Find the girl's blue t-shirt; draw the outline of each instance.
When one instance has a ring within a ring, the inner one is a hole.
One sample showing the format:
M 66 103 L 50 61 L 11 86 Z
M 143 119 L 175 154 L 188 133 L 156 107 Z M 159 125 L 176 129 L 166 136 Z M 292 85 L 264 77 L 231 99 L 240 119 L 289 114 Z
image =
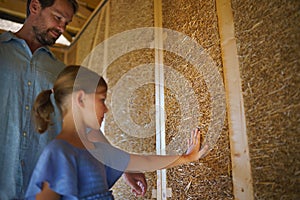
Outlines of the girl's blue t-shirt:
M 47 145 L 40 157 L 33 172 L 26 194 L 26 199 L 35 199 L 35 197 L 41 190 L 43 182 L 48 182 L 52 190 L 61 195 L 61 199 L 66 200 L 86 200 L 101 199 L 106 200 L 113 199 L 112 193 L 110 190 L 116 181 L 120 178 L 127 166 L 130 158 L 129 154 L 106 143 L 95 143 L 95 149 L 91 150 L 77 148 L 73 146 L 66 141 L 58 139 L 55 139 Z

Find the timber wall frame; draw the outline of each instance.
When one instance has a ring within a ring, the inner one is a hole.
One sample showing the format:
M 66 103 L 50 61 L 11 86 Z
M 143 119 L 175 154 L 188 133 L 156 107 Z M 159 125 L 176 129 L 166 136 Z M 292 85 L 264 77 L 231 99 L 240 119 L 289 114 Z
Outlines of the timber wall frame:
M 217 0 L 216 5 L 219 24 L 219 28 L 221 43 L 222 58 L 224 73 L 224 79 L 226 92 L 227 110 L 228 122 L 229 126 L 232 169 L 233 186 L 235 199 L 253 199 L 253 191 L 251 169 L 247 134 L 246 129 L 244 106 L 241 84 L 239 65 L 236 42 L 234 31 L 234 25 L 233 16 L 231 8 L 231 0 Z
M 231 154 L 232 169 L 233 189 L 235 199 L 253 199 L 253 191 L 251 170 L 247 136 L 242 92 L 238 58 L 237 53 L 236 40 L 235 42 L 233 16 L 231 8 L 231 0 L 216 0 L 216 10 L 218 18 L 220 41 L 222 56 L 222 61 L 224 73 L 224 77 L 226 96 L 228 122 L 229 126 L 229 135 Z M 65 53 L 65 63 L 70 64 L 74 64 L 78 62 L 76 59 L 69 63 L 68 56 L 69 52 L 75 51 L 75 58 L 76 56 L 76 41 L 81 34 L 89 24 L 89 23 L 93 18 L 105 5 L 109 1 L 102 1 L 94 11 L 78 35 L 69 47 L 59 51 Z M 161 0 L 154 0 L 154 7 L 155 27 L 162 27 L 162 5 Z M 162 198 L 163 194 L 166 194 L 166 181 L 162 174 L 158 174 L 158 183 L 161 183 L 163 187 L 157 193 L 157 197 Z M 156 54 L 156 61 L 158 65 L 163 65 L 163 55 L 160 49 Z M 161 43 L 162 33 L 157 33 L 156 45 L 162 45 Z M 100 16 L 101 18 L 105 17 L 107 27 L 109 22 L 109 15 L 103 12 Z M 109 12 L 109 8 L 107 9 L 102 9 L 107 13 Z M 94 47 L 98 44 L 94 43 Z M 105 37 L 107 39 L 107 33 Z

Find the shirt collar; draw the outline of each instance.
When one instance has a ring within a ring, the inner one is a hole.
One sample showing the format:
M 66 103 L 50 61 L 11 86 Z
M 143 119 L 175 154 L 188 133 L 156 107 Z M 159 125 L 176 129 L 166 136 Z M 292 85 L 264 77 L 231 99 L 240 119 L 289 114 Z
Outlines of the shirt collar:
M 38 49 L 36 50 L 43 50 L 49 54 L 53 59 L 57 60 L 56 56 L 55 56 L 51 50 L 50 50 L 48 46 L 43 46 L 45 47 L 41 47 Z
M 5 33 L 1 34 L 0 38 L 0 42 L 9 42 L 11 40 L 24 40 L 19 38 L 17 37 L 16 37 L 14 33 L 10 31 L 6 31 L 8 32 L 3 32 Z M 49 48 L 48 46 L 42 46 L 44 47 L 39 47 L 41 48 L 37 49 L 37 51 L 42 50 L 48 53 L 53 59 L 57 60 L 56 56 L 53 53 Z
M 0 38 L 0 42 L 6 42 L 11 40 L 17 37 L 10 31 L 8 31 L 3 33 L 2 33 Z

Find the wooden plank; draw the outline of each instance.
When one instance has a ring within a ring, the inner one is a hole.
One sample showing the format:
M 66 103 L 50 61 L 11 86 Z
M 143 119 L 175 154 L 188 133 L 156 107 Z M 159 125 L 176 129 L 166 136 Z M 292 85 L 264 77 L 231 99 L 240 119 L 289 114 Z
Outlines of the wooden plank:
M 106 11 L 105 7 L 103 7 L 102 12 L 99 14 L 98 21 L 97 23 L 95 36 L 92 42 L 92 49 L 89 51 L 93 51 L 93 50 L 97 45 L 99 41 L 98 41 L 100 36 L 100 32 L 102 27 L 101 26 L 101 22 L 103 19 L 104 15 Z M 88 66 L 91 66 L 95 54 L 91 53 L 93 54 L 90 54 L 88 62 Z M 104 127 L 106 126 L 102 126 L 102 127 L 104 133 Z M 104 120 L 104 122 L 103 125 L 105 122 Z
M 78 4 L 81 5 L 82 5 L 89 8 L 93 10 L 96 9 L 99 4 L 100 4 L 101 0 L 78 0 Z
M 19 0 L 10 1 L 12 0 L 8 1 L 0 1 L 0 12 L 1 12 L 24 19 L 26 18 L 26 2 Z
M 89 10 L 85 7 L 81 5 L 79 5 L 78 10 L 76 14 L 77 16 L 81 18 L 86 20 L 91 15 L 92 11 Z
M 107 66 L 108 54 L 108 45 L 106 41 L 109 37 L 110 23 L 110 15 L 111 17 L 110 12 L 111 8 L 110 7 L 110 3 L 109 1 L 106 5 L 105 12 L 106 12 L 105 19 L 105 26 L 104 41 L 105 41 L 104 44 L 104 51 L 103 66 Z M 104 74 L 103 75 L 106 79 L 106 76 L 107 70 L 105 70 Z
M 79 32 L 84 25 L 86 21 L 86 20 L 76 15 L 74 16 L 73 17 L 72 21 L 66 28 L 66 30 L 69 32 L 76 34 Z
M 164 109 L 165 111 L 164 98 L 165 100 L 164 93 L 164 78 L 163 55 L 163 43 L 162 22 L 162 0 L 154 0 L 154 26 L 158 28 L 155 32 L 155 39 L 154 37 L 155 43 L 155 90 L 156 124 L 156 153 L 159 155 L 165 155 L 166 144 L 165 137 L 165 116 Z M 167 194 L 166 190 L 167 186 L 166 175 L 166 169 L 162 170 L 157 170 L 157 186 L 156 197 L 157 199 L 166 200 L 167 198 Z
M 71 45 L 74 43 L 76 43 L 77 40 L 81 35 L 87 27 L 89 24 L 98 13 L 99 12 L 100 12 L 103 7 L 108 1 L 109 0 L 101 0 L 101 4 L 100 2 L 99 5 L 97 7 L 92 13 L 89 17 L 85 22 L 81 29 L 79 31 L 76 35 L 76 36 Z
M 227 110 L 228 118 L 231 155 L 232 167 L 233 187 L 235 199 L 246 200 L 250 200 L 254 199 L 251 169 L 249 151 L 247 134 L 246 129 L 245 117 L 243 100 L 240 75 L 236 41 L 234 33 L 234 23 L 230 0 L 216 0 L 216 4 L 218 19 L 221 44 L 222 59 L 224 72 L 224 77 L 226 93 Z
M 102 11 L 99 16 L 97 25 L 96 30 L 97 28 L 94 40 L 92 46 L 92 50 L 96 47 L 99 42 L 100 32 L 102 27 L 101 26 L 101 22 L 103 19 L 104 15 L 106 11 L 106 9 L 103 9 L 103 13 Z

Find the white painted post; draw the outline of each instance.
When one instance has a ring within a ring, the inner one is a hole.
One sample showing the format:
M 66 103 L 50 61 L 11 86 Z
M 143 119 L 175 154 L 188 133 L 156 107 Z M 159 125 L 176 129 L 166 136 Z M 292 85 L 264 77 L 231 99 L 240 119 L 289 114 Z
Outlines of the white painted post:
M 165 155 L 165 116 L 164 109 L 165 111 L 164 98 L 164 78 L 163 55 L 163 44 L 162 21 L 162 4 L 161 0 L 154 0 L 154 5 L 155 27 L 157 27 L 155 34 L 155 94 L 156 116 L 156 153 L 161 155 Z M 164 200 L 167 198 L 166 185 L 166 170 L 157 170 L 157 187 L 156 198 Z

